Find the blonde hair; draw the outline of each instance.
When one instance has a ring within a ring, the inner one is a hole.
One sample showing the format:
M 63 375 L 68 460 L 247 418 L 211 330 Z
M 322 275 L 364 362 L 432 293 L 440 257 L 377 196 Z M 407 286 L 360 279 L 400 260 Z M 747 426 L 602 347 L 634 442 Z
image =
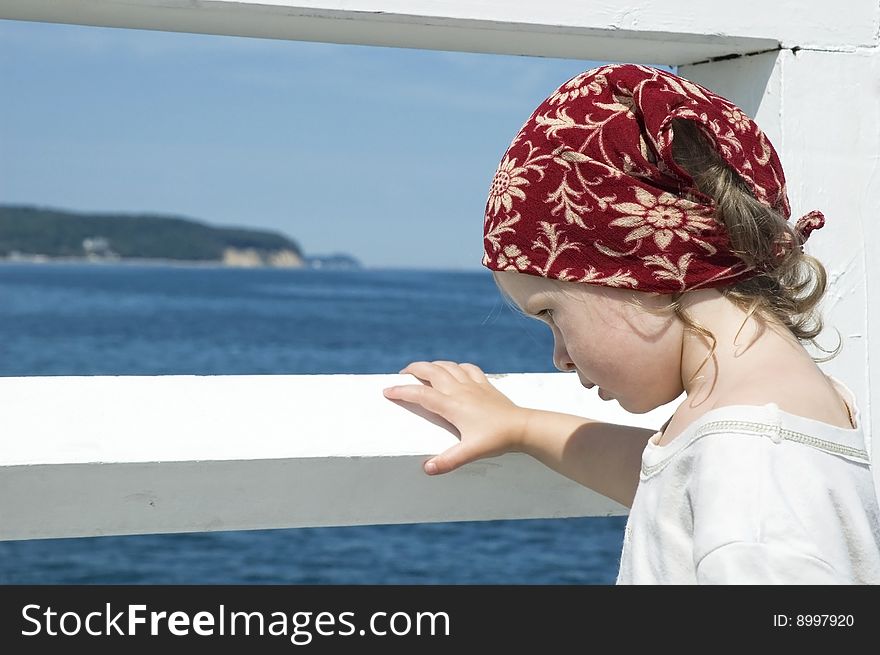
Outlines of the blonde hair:
M 820 260 L 800 250 L 804 240 L 793 225 L 780 213 L 757 200 L 743 179 L 719 155 L 696 123 L 683 119 L 673 119 L 673 157 L 693 178 L 697 189 L 714 199 L 717 207 L 714 218 L 725 226 L 730 238 L 732 252 L 759 272 L 756 276 L 732 285 L 717 288 L 720 293 L 747 314 L 742 325 L 754 314 L 768 323 L 784 326 L 800 342 L 809 342 L 824 352 L 832 352 L 829 357 L 811 357 L 816 362 L 825 362 L 837 356 L 843 347 L 838 329 L 839 344 L 833 352 L 826 350 L 817 344 L 815 339 L 823 330 L 823 317 L 818 306 L 827 289 L 827 272 Z M 695 375 L 712 355 L 717 345 L 717 340 L 711 332 L 691 319 L 682 308 L 681 300 L 686 292 L 672 293 L 668 304 L 658 309 L 646 307 L 635 297 L 632 302 L 646 311 L 673 312 L 687 327 L 711 340 L 712 348 Z M 791 243 L 792 247 L 783 249 L 780 257 L 778 252 L 780 243 Z
M 804 239 L 791 223 L 780 213 L 757 200 L 743 179 L 717 153 L 698 125 L 690 120 L 675 118 L 673 122 L 673 157 L 692 177 L 698 190 L 714 199 L 717 207 L 714 218 L 725 226 L 730 236 L 731 250 L 746 263 L 760 271 L 753 278 L 724 287 L 716 287 L 718 291 L 747 314 L 736 336 L 752 314 L 768 323 L 786 328 L 799 342 L 810 342 L 820 350 L 833 353 L 825 358 L 810 357 L 816 362 L 825 362 L 837 356 L 842 348 L 842 339 L 833 352 L 820 347 L 814 339 L 823 331 L 823 317 L 818 306 L 827 289 L 827 270 L 817 258 L 800 251 Z M 694 373 L 692 380 L 712 356 L 717 346 L 717 340 L 713 333 L 686 314 L 683 301 L 686 292 L 673 292 L 668 303 L 660 307 L 647 307 L 635 294 L 626 303 L 656 315 L 667 315 L 671 312 L 689 329 L 711 340 L 712 346 L 703 362 Z M 790 243 L 793 247 L 779 249 L 779 243 Z

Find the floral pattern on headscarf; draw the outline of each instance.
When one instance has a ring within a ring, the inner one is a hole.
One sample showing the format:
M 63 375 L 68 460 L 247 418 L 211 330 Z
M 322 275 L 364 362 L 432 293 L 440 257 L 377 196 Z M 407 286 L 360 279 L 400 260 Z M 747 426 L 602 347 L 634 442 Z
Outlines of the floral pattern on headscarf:
M 548 278 L 665 293 L 733 284 L 759 273 L 732 252 L 726 228 L 714 218 L 715 201 L 698 190 L 689 174 L 672 158 L 673 117 L 695 121 L 719 155 L 737 172 L 758 200 L 789 218 L 790 210 L 783 171 L 777 153 L 763 131 L 735 104 L 698 84 L 664 70 L 637 64 L 613 64 L 586 70 L 564 83 L 540 104 L 513 139 L 493 176 L 485 209 L 483 265 L 492 270 L 512 270 Z M 824 225 L 823 213 L 814 209 L 796 223 L 803 238 Z

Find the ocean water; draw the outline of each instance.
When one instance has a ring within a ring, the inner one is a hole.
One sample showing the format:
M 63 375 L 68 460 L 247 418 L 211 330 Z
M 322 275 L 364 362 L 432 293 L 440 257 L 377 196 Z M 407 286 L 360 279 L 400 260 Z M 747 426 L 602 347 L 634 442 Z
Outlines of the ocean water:
M 516 314 L 503 302 L 488 271 L 342 270 L 252 269 L 155 264 L 46 263 L 0 262 L 0 376 L 63 375 L 106 375 L 395 373 L 410 361 L 443 359 L 473 362 L 487 372 L 552 372 L 552 337 L 546 326 Z M 98 583 L 141 584 L 613 584 L 619 563 L 626 517 L 596 517 L 285 529 L 12 541 L 0 542 L 0 584 Z

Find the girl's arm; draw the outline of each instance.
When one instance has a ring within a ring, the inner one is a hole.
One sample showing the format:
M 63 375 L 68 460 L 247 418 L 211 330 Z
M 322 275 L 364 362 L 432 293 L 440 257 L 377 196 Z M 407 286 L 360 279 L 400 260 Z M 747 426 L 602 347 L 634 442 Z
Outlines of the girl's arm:
M 542 410 L 527 409 L 522 434 L 513 450 L 528 454 L 559 473 L 631 509 L 639 479 L 642 453 L 655 430 L 592 420 L 578 416 Z
M 630 508 L 639 480 L 642 453 L 654 430 L 602 422 L 568 414 L 525 408 L 517 405 L 495 388 L 477 366 L 446 361 L 413 362 L 400 372 L 411 373 L 427 384 L 395 386 L 384 390 L 385 397 L 391 400 L 415 403 L 443 418 L 459 431 L 460 443 L 431 458 L 424 465 L 427 474 L 444 474 L 475 460 L 513 452 L 525 452 L 561 474 Z

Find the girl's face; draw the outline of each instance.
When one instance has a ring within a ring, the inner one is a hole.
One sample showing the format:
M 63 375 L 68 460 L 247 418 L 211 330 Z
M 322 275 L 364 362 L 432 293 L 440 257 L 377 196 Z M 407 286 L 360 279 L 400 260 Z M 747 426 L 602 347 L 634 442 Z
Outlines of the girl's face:
M 554 337 L 553 363 L 560 371 L 576 371 L 583 386 L 598 385 L 604 399 L 614 398 L 624 408 L 632 413 L 644 413 L 675 400 L 684 392 L 681 368 L 683 326 L 675 316 L 657 316 L 627 304 L 627 300 L 633 297 L 633 291 L 595 285 L 558 281 L 512 271 L 494 271 L 496 282 L 523 312 L 548 324 Z M 659 294 L 638 292 L 645 306 L 655 307 L 663 304 L 664 298 Z

